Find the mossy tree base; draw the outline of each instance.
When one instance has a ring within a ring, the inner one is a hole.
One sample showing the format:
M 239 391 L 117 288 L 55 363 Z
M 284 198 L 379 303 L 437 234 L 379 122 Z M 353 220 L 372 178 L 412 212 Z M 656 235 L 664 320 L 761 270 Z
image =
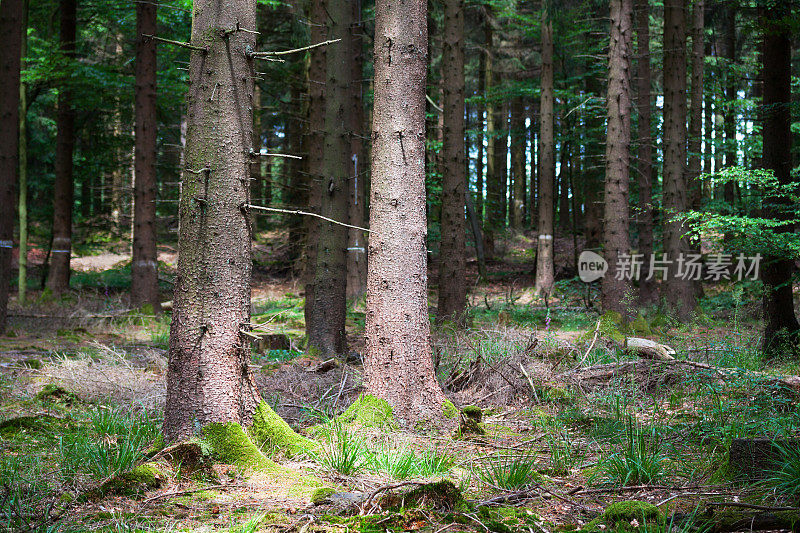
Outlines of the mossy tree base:
M 314 477 L 304 475 L 286 468 L 266 457 L 240 425 L 233 422 L 208 424 L 204 427 L 202 433 L 202 440 L 210 449 L 213 456 L 219 461 L 236 466 L 240 471 L 248 474 L 253 481 L 268 481 L 279 493 L 283 488 L 287 496 L 300 497 L 310 501 L 316 491 L 323 486 L 322 481 Z

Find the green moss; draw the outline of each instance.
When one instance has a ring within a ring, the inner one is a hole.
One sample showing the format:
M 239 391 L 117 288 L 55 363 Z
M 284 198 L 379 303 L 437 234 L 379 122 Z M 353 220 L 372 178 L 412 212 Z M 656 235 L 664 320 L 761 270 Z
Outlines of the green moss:
M 160 488 L 166 479 L 164 473 L 153 463 L 144 463 L 125 473 L 117 475 L 102 484 L 98 491 L 95 491 L 95 496 L 101 497 L 111 495 L 131 496 L 141 494 L 149 490 Z
M 565 404 L 572 404 L 575 400 L 575 395 L 570 388 L 561 386 L 550 386 L 543 389 L 542 395 L 545 400 Z
M 462 411 L 465 417 L 476 421 L 477 422 L 481 422 L 483 417 L 483 412 L 480 407 L 470 405 L 464 407 Z
M 255 476 L 267 476 L 272 483 L 284 486 L 287 490 L 287 494 L 291 496 L 310 498 L 315 490 L 323 485 L 321 480 L 310 476 L 306 476 L 282 467 L 263 454 L 239 424 L 232 422 L 225 423 L 214 423 L 206 425 L 202 431 L 203 442 L 210 447 L 213 455 L 223 462 L 237 466 L 240 470 L 252 473 Z
M 80 402 L 80 399 L 73 393 L 55 384 L 48 384 L 40 391 L 35 395 L 35 399 L 41 401 L 50 401 L 64 403 L 68 405 Z
M 323 503 L 330 495 L 336 493 L 335 489 L 327 487 L 322 487 L 314 491 L 311 496 L 311 502 L 316 505 Z
M 22 360 L 20 364 L 24 367 L 34 369 L 41 369 L 43 365 L 40 360 L 33 358 L 27 358 L 29 359 Z
M 638 313 L 635 319 L 628 323 L 627 329 L 631 334 L 643 336 L 651 336 L 653 333 L 651 328 L 649 324 L 645 318 L 641 313 Z
M 478 513 L 480 520 L 486 527 L 490 531 L 494 533 L 516 533 L 519 531 L 528 531 L 532 526 L 541 531 L 540 525 L 538 523 L 541 519 L 538 515 L 529 509 L 510 507 L 484 507 L 479 508 Z
M 59 420 L 47 414 L 40 414 L 38 415 L 29 415 L 17 417 L 0 422 L 0 435 L 11 435 L 24 430 L 47 432 L 53 432 L 53 423 Z
M 367 427 L 386 428 L 395 427 L 392 408 L 386 400 L 380 399 L 371 395 L 361 394 L 356 400 L 346 411 L 339 416 L 339 421 L 344 423 Z
M 163 434 L 158 434 L 154 442 L 142 453 L 146 457 L 152 457 L 165 448 Z
M 261 401 L 254 414 L 252 426 L 248 430 L 253 439 L 263 449 L 267 449 L 272 453 L 280 451 L 290 457 L 306 453 L 319 448 L 318 443 L 295 432 L 265 401 Z
M 234 422 L 214 423 L 206 425 L 203 429 L 202 436 L 217 458 L 224 463 L 234 465 L 245 470 L 263 470 L 276 471 L 282 469 L 277 464 L 267 458 L 256 446 L 240 425 Z
M 446 399 L 443 404 L 442 409 L 444 417 L 448 419 L 454 419 L 459 413 L 459 411 L 451 401 Z
M 634 500 L 611 503 L 601 515 L 587 524 L 583 531 L 588 533 L 602 530 L 599 526 L 603 525 L 607 528 L 612 527 L 618 530 L 634 530 L 630 523 L 634 520 L 638 521 L 642 526 L 649 524 L 655 524 L 663 522 L 664 518 L 659 509 L 654 505 L 646 502 Z
M 623 334 L 624 326 L 623 316 L 620 313 L 612 311 L 607 311 L 602 316 L 600 320 L 600 325 L 599 329 L 601 334 L 608 338 L 610 338 L 615 342 L 622 344 L 626 336 Z

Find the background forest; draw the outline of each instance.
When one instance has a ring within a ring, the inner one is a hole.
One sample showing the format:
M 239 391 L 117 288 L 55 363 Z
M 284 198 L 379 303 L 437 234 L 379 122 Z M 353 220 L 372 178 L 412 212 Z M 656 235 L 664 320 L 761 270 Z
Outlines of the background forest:
M 8 38 L 0 59 L 0 525 L 11 531 L 538 531 L 794 530 L 800 522 L 798 321 L 795 314 L 800 116 L 799 5 L 773 0 L 409 0 L 400 7 L 380 0 L 257 0 L 252 23 L 250 2 L 223 2 L 237 22 L 215 33 L 203 25 L 214 1 L 1 0 L 0 31 Z M 248 105 L 228 108 L 230 90 L 211 73 L 227 68 L 240 83 Z M 237 377 L 226 380 L 214 365 L 230 348 Z M 218 409 L 234 395 L 234 428 L 219 424 Z M 181 367 L 205 338 L 198 371 Z M 427 29 L 424 51 L 402 44 Z M 424 101 L 424 124 L 414 124 L 414 102 Z M 214 211 L 217 199 L 243 218 Z M 601 277 L 588 270 L 598 259 L 607 269 Z M 413 72 L 414 59 L 423 58 L 426 72 Z

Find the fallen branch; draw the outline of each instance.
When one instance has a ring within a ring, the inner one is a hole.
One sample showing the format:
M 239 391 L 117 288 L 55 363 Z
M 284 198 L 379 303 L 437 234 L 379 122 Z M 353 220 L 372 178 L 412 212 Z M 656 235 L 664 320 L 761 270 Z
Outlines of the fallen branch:
M 630 337 L 625 339 L 624 346 L 624 350 L 629 353 L 634 354 L 645 359 L 652 359 L 662 361 L 671 361 L 675 360 L 676 351 L 672 348 L 666 345 L 647 339 L 635 337 Z
M 800 511 L 800 507 L 774 507 L 750 504 L 739 502 L 708 502 L 707 506 L 716 507 L 733 507 L 756 510 L 768 512 L 793 511 Z

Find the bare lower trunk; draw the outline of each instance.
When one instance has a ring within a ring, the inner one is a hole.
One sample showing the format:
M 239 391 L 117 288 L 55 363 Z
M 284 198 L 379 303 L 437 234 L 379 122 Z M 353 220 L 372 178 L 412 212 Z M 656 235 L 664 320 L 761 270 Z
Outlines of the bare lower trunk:
M 28 219 L 27 152 L 27 104 L 26 85 L 23 81 L 19 87 L 19 179 L 19 248 L 18 271 L 18 304 L 26 305 L 27 289 Z M 25 70 L 25 59 L 27 52 L 28 1 L 23 0 L 22 32 L 21 55 L 22 59 L 20 69 Z M 1 295 L 0 300 L 4 300 Z
M 540 136 L 539 185 L 538 201 L 539 217 L 535 293 L 548 297 L 554 284 L 553 223 L 555 167 L 554 158 L 554 95 L 553 72 L 553 26 L 548 12 L 545 7 L 542 11 L 541 35 L 542 39 L 542 62 L 540 118 L 541 130 Z
M 160 311 L 156 239 L 156 165 L 157 147 L 156 80 L 157 73 L 155 40 L 143 36 L 157 33 L 157 3 L 141 2 L 136 4 L 137 18 L 137 38 L 135 74 L 136 78 L 135 95 L 135 172 L 131 303 L 135 308 L 149 303 L 156 312 Z
M 75 118 L 72 106 L 70 89 L 65 87 L 59 91 L 56 124 L 57 128 L 56 141 L 54 196 L 54 209 L 52 231 L 52 246 L 47 287 L 54 295 L 60 295 L 69 287 L 71 249 L 73 194 L 73 175 L 74 123 Z M 62 0 L 61 5 L 60 37 L 62 50 L 66 56 L 71 57 L 75 52 L 77 8 L 76 0 Z
M 761 12 L 764 25 L 763 71 L 764 75 L 763 96 L 763 164 L 765 168 L 773 170 L 778 181 L 782 186 L 791 183 L 791 134 L 790 130 L 791 116 L 791 40 L 789 26 L 790 9 L 784 6 L 776 9 L 766 9 Z M 763 339 L 763 350 L 772 357 L 785 352 L 788 345 L 795 345 L 800 328 L 795 314 L 792 283 L 795 263 L 787 258 L 770 256 L 765 258 L 765 263 L 762 269 L 762 277 L 765 287 L 763 301 L 765 324 Z M 767 215 L 787 219 L 786 211 L 788 205 L 775 206 Z M 786 232 L 793 232 L 793 227 L 789 226 L 781 229 Z
M 191 44 L 208 49 L 207 53 L 192 51 L 189 73 L 188 121 L 183 181 L 179 212 L 180 220 L 179 254 L 170 342 L 164 433 L 168 443 L 189 438 L 205 425 L 214 422 L 249 423 L 259 396 L 248 371 L 249 345 L 242 331 L 249 329 L 251 258 L 249 212 L 249 169 L 252 144 L 253 66 L 246 53 L 255 49 L 255 34 L 237 29 L 255 29 L 255 3 L 244 1 L 197 0 L 194 4 Z
M 24 6 L 22 0 L 4 0 L 0 5 L 0 29 L 6 42 L 0 52 L 0 334 L 6 330 L 7 310 L 11 272 L 11 255 L 13 243 L 14 215 L 14 191 L 17 178 L 17 166 L 19 158 L 19 110 L 21 51 Z
M 343 222 L 348 220 L 348 186 L 350 146 L 347 121 L 353 109 L 349 103 L 351 71 L 349 61 L 351 50 L 347 45 L 349 29 L 352 23 L 352 10 L 346 0 L 327 0 L 328 28 L 328 38 L 342 40 L 326 50 L 326 86 L 325 103 L 326 107 L 323 161 L 323 180 L 315 186 L 322 187 L 320 213 L 327 218 Z M 319 227 L 314 284 L 314 303 L 311 314 L 312 321 L 309 327 L 309 347 L 316 349 L 323 356 L 342 354 L 346 347 L 345 323 L 346 315 L 346 263 L 348 231 L 344 226 L 321 220 Z
M 652 255 L 654 250 L 652 193 L 653 183 L 653 164 L 652 159 L 653 141 L 651 131 L 651 89 L 649 25 L 650 13 L 648 0 L 636 0 L 637 52 L 637 75 L 638 143 L 637 183 L 639 199 L 637 225 L 639 236 L 638 252 L 647 262 Z M 657 301 L 657 292 L 655 280 L 640 275 L 639 292 L 639 303 L 645 306 L 653 304 Z
M 460 321 L 466 308 L 465 218 L 465 177 L 464 110 L 464 51 L 463 47 L 464 27 L 463 0 L 446 0 L 444 10 L 444 32 L 442 62 L 443 108 L 443 135 L 442 158 L 443 163 L 441 241 L 439 272 L 439 292 L 437 322 L 449 319 Z
M 395 418 L 402 424 L 440 425 L 445 397 L 435 377 L 432 358 L 427 301 L 425 190 L 425 98 L 427 51 L 426 0 L 407 0 L 404 4 L 378 0 L 375 11 L 375 94 L 372 143 L 372 172 L 369 256 L 367 289 L 365 383 L 367 392 L 385 400 L 393 407 Z
M 679 217 L 687 208 L 687 190 L 685 173 L 686 153 L 686 0 L 666 0 L 664 7 L 664 47 L 664 186 L 663 201 L 665 213 L 664 230 L 664 250 L 670 263 L 665 286 L 665 297 L 671 312 L 682 320 L 688 320 L 695 307 L 695 295 L 691 280 L 679 276 L 679 259 L 689 252 L 687 233 L 688 229 Z
M 628 226 L 628 195 L 630 152 L 630 114 L 631 110 L 630 87 L 630 53 L 633 29 L 632 24 L 632 0 L 612 0 L 607 103 L 608 116 L 605 163 L 606 167 L 603 235 L 605 259 L 608 263 L 608 271 L 602 279 L 601 292 L 603 310 L 615 311 L 624 315 L 630 312 L 626 300 L 632 288 L 632 277 L 626 272 L 618 272 L 624 255 L 629 255 L 630 249 Z

